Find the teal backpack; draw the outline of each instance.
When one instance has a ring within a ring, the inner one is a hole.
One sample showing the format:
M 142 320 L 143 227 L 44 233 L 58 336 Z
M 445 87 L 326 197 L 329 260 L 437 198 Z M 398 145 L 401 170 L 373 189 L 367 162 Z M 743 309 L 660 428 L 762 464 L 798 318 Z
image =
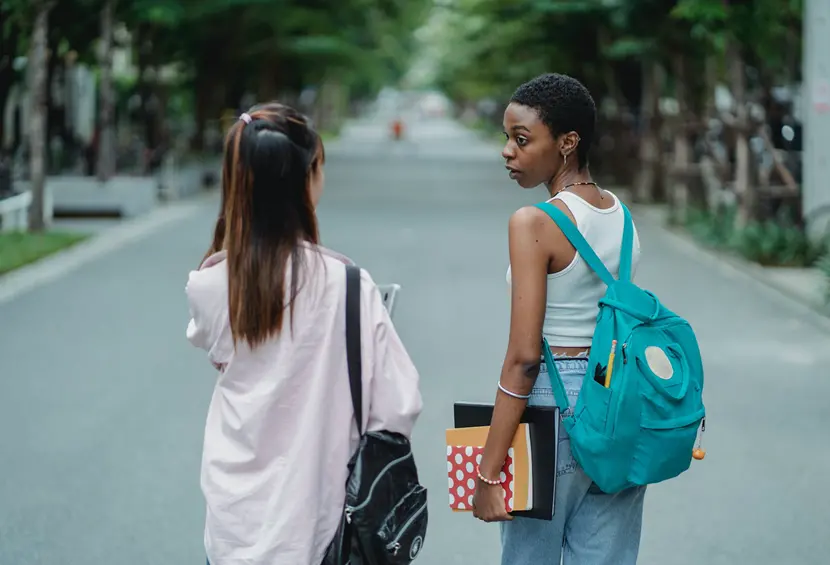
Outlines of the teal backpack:
M 624 206 L 624 226 L 618 281 L 614 278 L 567 215 L 550 203 L 536 205 L 553 219 L 582 258 L 607 286 L 606 294 L 599 302 L 599 311 L 588 363 L 588 370 L 572 415 L 563 419 L 563 424 L 569 435 L 571 451 L 585 472 L 603 492 L 612 493 L 631 487 L 656 483 L 676 477 L 690 467 L 699 428 L 706 417 L 702 396 L 704 374 L 699 347 L 694 332 L 687 321 L 662 305 L 656 295 L 631 283 L 633 225 L 629 210 Z M 555 365 L 547 341 L 543 337 L 543 351 L 557 404 L 563 412 L 569 405 L 565 389 Z

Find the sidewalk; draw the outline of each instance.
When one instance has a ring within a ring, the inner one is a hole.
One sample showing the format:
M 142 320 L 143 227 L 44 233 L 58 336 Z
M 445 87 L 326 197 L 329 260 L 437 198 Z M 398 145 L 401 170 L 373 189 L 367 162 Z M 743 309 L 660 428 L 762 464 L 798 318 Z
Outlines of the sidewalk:
M 830 317 L 830 306 L 825 299 L 825 289 L 827 284 L 822 273 L 817 268 L 766 267 L 746 260 L 736 255 L 715 250 L 702 245 L 684 230 L 670 227 L 667 223 L 667 208 L 662 205 L 633 205 L 632 212 L 646 221 L 660 227 L 670 236 L 681 239 L 688 245 L 694 246 L 697 251 L 740 271 L 759 282 L 808 307 L 817 313 Z
M 206 202 L 211 202 L 216 198 L 214 190 L 175 201 L 160 203 L 151 211 L 137 217 L 113 220 L 63 219 L 55 220 L 54 227 L 61 230 L 87 233 L 91 236 L 81 242 L 0 276 L 0 305 L 11 301 L 20 295 L 57 280 L 80 267 L 153 235 L 165 228 L 185 220 L 199 213 L 205 206 Z
M 221 158 L 213 156 L 197 156 L 186 162 L 178 170 L 169 169 L 144 177 L 125 177 L 152 185 L 152 205 L 136 214 L 120 216 L 98 215 L 94 213 L 59 215 L 51 218 L 49 231 L 83 234 L 87 237 L 85 241 L 45 254 L 10 271 L 0 273 L 0 304 L 45 283 L 56 279 L 84 264 L 149 235 L 166 224 L 183 219 L 195 213 L 205 201 L 213 199 L 218 190 L 218 184 L 221 168 Z M 57 174 L 51 181 L 70 179 L 74 181 L 93 184 L 97 182 L 93 177 L 65 177 Z M 101 204 L 108 205 L 104 189 L 101 203 L 91 199 L 93 211 Z M 214 172 L 212 185 L 205 184 L 205 175 Z M 165 182 L 167 186 L 161 191 L 158 187 Z

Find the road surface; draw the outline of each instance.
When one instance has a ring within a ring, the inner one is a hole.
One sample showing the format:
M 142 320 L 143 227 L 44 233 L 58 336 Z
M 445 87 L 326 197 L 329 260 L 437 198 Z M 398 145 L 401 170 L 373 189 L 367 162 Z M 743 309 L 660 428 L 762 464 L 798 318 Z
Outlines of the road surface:
M 198 480 L 203 423 L 214 374 L 204 357 L 185 341 L 187 310 L 183 291 L 187 273 L 203 255 L 218 205 L 215 195 L 202 201 L 194 214 L 0 306 L 0 565 L 203 564 L 202 530 L 204 511 Z M 425 407 L 414 440 L 423 480 L 431 491 L 431 526 L 419 564 L 496 565 L 499 561 L 498 528 L 446 510 L 446 470 L 443 440 L 454 400 L 492 401 L 506 343 L 508 312 L 506 227 L 509 215 L 520 206 L 543 198 L 542 191 L 521 191 L 506 177 L 497 151 L 448 121 L 413 123 L 408 143 L 390 144 L 378 123 L 354 123 L 328 151 L 327 186 L 320 212 L 323 243 L 353 257 L 380 282 L 397 282 L 403 286 L 395 322 L 421 373 Z M 637 282 L 655 291 L 668 306 L 689 317 L 699 334 L 707 370 L 705 391 L 708 409 L 707 459 L 680 478 L 648 492 L 641 565 L 827 564 L 829 551 L 830 495 L 823 479 L 830 475 L 830 336 L 783 301 L 683 250 L 654 224 L 639 223 L 644 252 Z

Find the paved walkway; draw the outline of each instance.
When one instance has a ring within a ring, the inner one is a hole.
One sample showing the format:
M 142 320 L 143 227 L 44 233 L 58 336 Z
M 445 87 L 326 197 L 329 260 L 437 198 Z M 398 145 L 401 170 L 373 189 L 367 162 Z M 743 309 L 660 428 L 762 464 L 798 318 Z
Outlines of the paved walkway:
M 191 212 L 0 306 L 0 455 L 0 565 L 203 564 L 202 534 L 203 504 L 198 482 L 202 428 L 214 376 L 209 364 L 185 340 L 187 309 L 183 292 L 186 277 L 204 252 L 218 205 L 215 198 L 195 203 Z M 652 488 L 648 495 L 641 565 L 825 565 L 829 551 L 830 493 L 823 484 L 830 471 L 826 432 L 830 427 L 830 335 L 791 307 L 744 279 L 697 257 L 649 222 L 640 221 L 644 256 L 637 279 L 672 307 L 690 318 L 698 332 L 707 365 L 706 396 L 709 410 L 706 460 L 680 479 Z M 443 435 L 455 400 L 491 401 L 506 345 L 508 315 L 506 225 L 512 210 L 543 197 L 540 191 L 521 191 L 506 177 L 497 153 L 452 123 L 418 124 L 408 145 L 392 146 L 371 123 L 330 148 L 326 192 L 320 214 L 324 243 L 354 257 L 380 281 L 400 283 L 403 288 L 395 321 L 422 374 L 425 410 L 414 440 L 424 481 L 431 491 L 431 528 L 420 562 L 427 565 L 496 565 L 499 561 L 498 529 L 447 511 Z

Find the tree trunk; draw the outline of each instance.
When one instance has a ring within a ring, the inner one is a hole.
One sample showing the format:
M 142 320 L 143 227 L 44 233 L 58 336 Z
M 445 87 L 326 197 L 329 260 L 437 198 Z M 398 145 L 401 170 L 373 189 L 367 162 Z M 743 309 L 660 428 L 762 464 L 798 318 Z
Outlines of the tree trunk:
M 99 137 L 98 148 L 97 177 L 102 183 L 112 177 L 115 171 L 114 93 L 112 81 L 113 35 L 113 16 L 115 0 L 106 0 L 101 13 L 101 41 L 100 80 Z
M 145 150 L 151 150 L 154 144 L 153 135 L 153 126 L 150 116 L 149 106 L 151 94 L 151 88 L 148 75 L 150 66 L 152 47 L 151 38 L 152 32 L 149 24 L 143 24 L 136 29 L 135 38 L 135 43 L 137 55 L 137 89 L 140 99 L 139 119 L 143 130 L 143 138 Z
M 277 98 L 280 90 L 280 86 L 278 78 L 279 68 L 279 63 L 275 57 L 270 57 L 263 60 L 259 73 L 258 96 L 259 100 L 268 100 Z
M 751 165 L 750 152 L 747 132 L 749 128 L 749 119 L 746 101 L 745 67 L 739 44 L 732 42 L 729 46 L 727 53 L 732 94 L 736 105 L 735 162 L 734 191 L 737 197 L 738 207 L 735 219 L 735 225 L 736 229 L 742 229 L 753 219 L 755 204 L 755 194 L 750 182 Z
M 5 137 L 5 109 L 9 94 L 14 83 L 13 55 L 15 52 L 19 39 L 19 28 L 16 26 L 10 26 L 8 37 L 3 32 L 7 30 L 0 29 L 0 34 L 3 34 L 0 43 L 0 154 L 4 153 L 5 147 L 4 143 Z M 0 6 L 0 18 L 5 18 L 9 14 Z
M 701 179 L 705 195 L 705 207 L 713 216 L 720 213 L 723 204 L 724 182 L 721 171 L 728 165 L 728 157 L 723 156 L 714 146 L 714 141 L 705 139 L 706 154 L 701 158 Z M 718 118 L 715 96 L 717 81 L 717 61 L 714 55 L 709 54 L 706 59 L 704 67 L 705 81 L 704 117 L 707 123 L 711 120 Z
M 209 92 L 200 86 L 203 80 L 197 78 L 197 87 L 195 90 L 195 131 L 191 143 L 191 149 L 196 152 L 200 152 L 204 150 L 205 144 L 205 134 L 209 111 Z
M 213 71 L 205 67 L 196 70 L 195 89 L 195 131 L 191 146 L 192 151 L 203 152 L 207 148 L 206 135 L 210 119 L 220 116 L 221 112 L 219 101 L 224 99 L 218 95 L 225 93 Z
M 13 72 L 6 72 L 6 68 L 0 68 L 0 154 L 5 153 L 5 110 L 9 94 L 13 85 Z
M 47 32 L 47 63 L 46 96 L 45 100 L 46 108 L 46 137 L 45 166 L 47 173 L 55 170 L 55 156 L 53 153 L 52 141 L 57 134 L 62 134 L 60 117 L 62 113 L 56 105 L 53 95 L 54 85 L 58 82 L 60 77 L 57 77 L 60 63 L 60 59 L 57 55 L 59 44 L 59 37 L 54 33 Z
M 639 151 L 640 171 L 637 176 L 636 195 L 636 201 L 645 203 L 652 202 L 659 199 L 664 191 L 662 170 L 661 151 L 661 135 L 662 123 L 659 106 L 661 90 L 661 70 L 657 61 L 650 57 L 643 61 L 643 66 L 641 110 L 641 139 Z
M 35 6 L 36 12 L 28 61 L 29 68 L 28 77 L 30 82 L 28 86 L 31 108 L 29 123 L 30 173 L 32 200 L 29 212 L 29 230 L 33 232 L 42 232 L 46 226 L 44 212 L 46 172 L 45 167 L 46 137 L 47 54 L 48 16 L 54 2 L 40 1 Z
M 687 216 L 689 186 L 688 183 L 692 152 L 687 130 L 689 114 L 689 103 L 686 85 L 687 62 L 683 54 L 674 55 L 673 68 L 675 79 L 675 93 L 678 109 L 674 131 L 674 152 L 669 199 L 670 218 L 673 223 L 684 224 Z

